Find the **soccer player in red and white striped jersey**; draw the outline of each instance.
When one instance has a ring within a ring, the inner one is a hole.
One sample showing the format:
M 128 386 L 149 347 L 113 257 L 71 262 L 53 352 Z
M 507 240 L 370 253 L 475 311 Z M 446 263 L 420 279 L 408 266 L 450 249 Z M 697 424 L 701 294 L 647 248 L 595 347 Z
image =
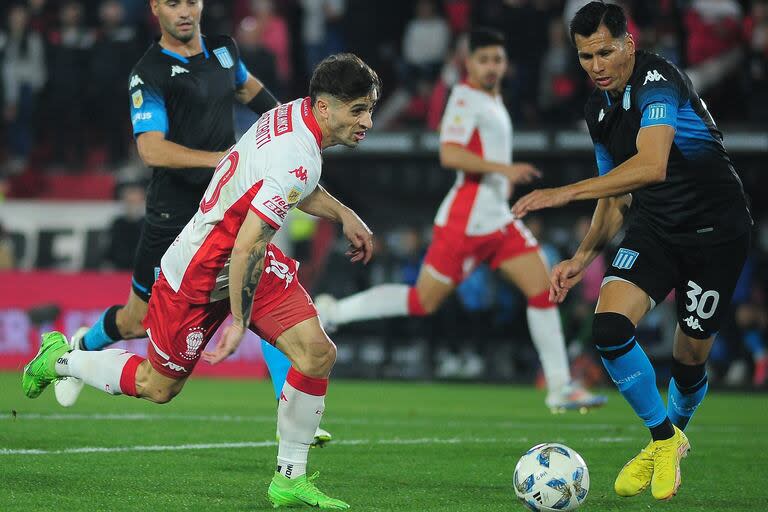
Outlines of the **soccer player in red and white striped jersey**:
M 38 356 L 24 369 L 24 391 L 33 399 L 54 379 L 70 375 L 111 394 L 127 394 L 160 403 L 168 402 L 179 393 L 200 357 L 214 365 L 236 351 L 248 327 L 281 350 L 292 362 L 278 405 L 279 442 L 276 471 L 267 495 L 275 506 L 309 505 L 342 510 L 350 506 L 319 491 L 306 473 L 308 452 L 323 413 L 328 377 L 335 360 L 335 346 L 321 327 L 313 302 L 296 278 L 298 264 L 270 242 L 291 208 L 341 223 L 351 246 L 349 253 L 352 262 L 369 262 L 373 252 L 372 232 L 352 210 L 342 204 L 319 185 L 322 149 L 340 144 L 355 148 L 372 125 L 371 113 L 380 93 L 380 82 L 375 72 L 354 54 L 331 55 L 317 66 L 310 83 L 310 97 L 289 102 L 264 114 L 221 160 L 195 214 L 162 258 L 160 276 L 154 285 L 144 325 L 150 340 L 147 360 L 118 348 L 93 352 L 70 350 L 61 333 L 47 333 Z M 234 320 L 214 350 L 205 352 L 205 346 L 230 312 Z
M 400 316 L 421 316 L 433 313 L 466 277 L 481 263 L 485 262 L 523 292 L 528 300 L 527 315 L 530 333 L 540 358 L 548 389 L 546 404 L 553 409 L 601 406 L 606 398 L 593 395 L 577 384 L 572 383 L 558 309 L 550 300 L 548 272 L 536 240 L 520 220 L 513 218 L 508 202 L 514 183 L 527 183 L 540 174 L 532 165 L 512 162 L 512 124 L 500 94 L 500 84 L 507 67 L 503 35 L 491 30 L 478 28 L 470 34 L 470 54 L 467 60 L 468 78 L 453 89 L 443 116 L 440 132 L 440 160 L 444 167 L 456 170 L 458 178 L 437 211 L 432 239 L 415 287 L 398 284 L 381 285 L 337 301 L 328 295 L 318 297 L 316 302 L 326 327 L 362 320 Z

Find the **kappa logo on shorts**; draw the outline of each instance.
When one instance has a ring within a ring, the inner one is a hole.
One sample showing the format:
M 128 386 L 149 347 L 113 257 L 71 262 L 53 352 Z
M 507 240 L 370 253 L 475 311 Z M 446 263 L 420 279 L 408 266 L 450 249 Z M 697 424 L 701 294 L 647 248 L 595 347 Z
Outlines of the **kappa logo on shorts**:
M 186 338 L 187 347 L 186 352 L 180 355 L 185 359 L 193 360 L 197 357 L 197 353 L 204 340 L 204 329 L 200 327 L 189 328 L 189 333 Z
M 698 319 L 692 315 L 684 319 L 684 321 L 689 328 L 695 330 L 697 330 L 703 332 L 703 330 L 700 325 Z
M 181 366 L 170 361 L 166 362 L 162 364 L 163 367 L 167 367 L 174 371 L 188 373 L 187 369 Z
M 620 248 L 611 266 L 621 269 L 631 269 L 639 255 L 639 253 L 635 251 L 624 248 Z

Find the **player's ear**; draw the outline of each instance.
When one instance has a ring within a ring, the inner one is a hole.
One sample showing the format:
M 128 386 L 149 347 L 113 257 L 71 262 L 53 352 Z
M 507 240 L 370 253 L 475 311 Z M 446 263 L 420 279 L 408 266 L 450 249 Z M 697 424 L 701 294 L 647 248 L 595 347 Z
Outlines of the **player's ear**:
M 160 0 L 150 0 L 149 2 L 153 15 L 157 16 L 158 12 L 157 13 L 158 7 L 158 1 Z
M 316 98 L 315 104 L 316 110 L 319 115 L 323 120 L 327 120 L 329 116 L 330 99 L 326 95 L 321 95 Z
M 636 46 L 635 48 L 635 43 L 632 35 L 628 32 L 625 36 L 625 44 L 627 45 L 628 53 L 630 56 L 635 54 Z

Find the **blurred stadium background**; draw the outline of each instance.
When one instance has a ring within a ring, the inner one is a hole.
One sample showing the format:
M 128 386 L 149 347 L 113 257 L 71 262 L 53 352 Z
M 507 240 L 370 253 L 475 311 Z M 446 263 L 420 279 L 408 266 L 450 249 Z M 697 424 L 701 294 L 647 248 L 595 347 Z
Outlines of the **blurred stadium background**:
M 300 280 L 315 295 L 326 291 L 340 297 L 382 282 L 414 282 L 428 240 L 434 213 L 455 174 L 439 167 L 436 130 L 450 87 L 463 77 L 464 33 L 473 25 L 495 26 L 506 34 L 511 66 L 504 83 L 504 97 L 515 124 L 514 159 L 537 164 L 545 176 L 536 186 L 557 186 L 595 174 L 594 157 L 581 112 L 590 87 L 567 40 L 566 21 L 585 1 L 531 0 L 274 0 L 209 1 L 205 4 L 202 32 L 234 34 L 247 67 L 283 101 L 305 95 L 311 68 L 327 54 L 343 50 L 356 52 L 383 77 L 384 95 L 374 116 L 374 129 L 357 151 L 331 150 L 326 154 L 323 179 L 327 188 L 356 210 L 377 233 L 377 257 L 367 268 L 347 264 L 338 227 L 294 213 L 279 243 L 302 263 Z M 81 325 L 90 325 L 105 307 L 126 301 L 133 255 L 143 216 L 144 187 L 149 173 L 137 156 L 129 128 L 128 73 L 157 31 L 146 0 L 6 0 L 0 5 L 0 99 L 0 369 L 17 370 L 36 350 L 39 331 L 55 327 L 69 334 Z M 631 15 L 630 29 L 640 47 L 653 50 L 686 68 L 725 134 L 725 140 L 752 200 L 756 224 L 753 250 L 733 300 L 732 313 L 712 352 L 710 380 L 714 385 L 764 390 L 768 379 L 766 291 L 768 287 L 768 170 L 768 3 L 764 0 L 640 0 L 621 2 Z M 345 327 L 333 335 L 340 351 L 334 374 L 340 377 L 410 379 L 462 379 L 530 383 L 538 379 L 538 361 L 527 334 L 524 297 L 495 279 L 487 267 L 481 267 L 459 289 L 459 293 L 432 318 L 373 322 Z M 590 269 L 589 276 L 561 309 L 576 376 L 592 386 L 607 382 L 587 338 L 605 260 L 598 259 Z M 570 255 L 588 227 L 593 203 L 583 202 L 525 219 L 552 263 Z M 638 335 L 657 364 L 659 381 L 666 382 L 675 314 L 668 300 L 649 314 Z M 257 340 L 251 340 L 218 372 L 233 376 L 265 376 Z M 249 110 L 239 109 L 235 118 L 241 132 L 256 120 Z M 144 354 L 144 341 L 130 342 L 131 351 Z M 201 362 L 197 371 L 210 374 L 212 368 Z

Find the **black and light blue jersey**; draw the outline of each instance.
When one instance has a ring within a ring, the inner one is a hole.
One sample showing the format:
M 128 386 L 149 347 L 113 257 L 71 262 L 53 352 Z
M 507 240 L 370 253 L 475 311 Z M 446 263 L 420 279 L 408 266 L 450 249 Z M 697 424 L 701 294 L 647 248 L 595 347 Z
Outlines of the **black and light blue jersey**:
M 594 145 L 599 174 L 605 174 L 637 153 L 636 138 L 641 128 L 659 125 L 669 125 L 676 131 L 668 160 L 666 181 L 634 191 L 632 206 L 635 222 L 643 222 L 666 238 L 682 244 L 695 244 L 704 241 L 715 243 L 735 238 L 750 228 L 751 219 L 742 185 L 723 143 L 723 136 L 686 75 L 670 62 L 654 54 L 638 50 L 633 72 L 621 97 L 614 97 L 597 89 L 586 103 L 585 116 Z
M 132 70 L 129 80 L 131 118 L 135 137 L 150 131 L 162 132 L 167 140 L 192 149 L 211 151 L 224 151 L 235 143 L 233 116 L 236 90 L 245 83 L 248 74 L 241 60 L 235 42 L 228 36 L 203 37 L 201 54 L 185 57 L 164 48 L 157 42 L 153 43 Z M 182 169 L 154 168 L 147 194 L 147 222 L 172 226 L 184 226 L 194 214 L 213 173 L 211 168 Z

